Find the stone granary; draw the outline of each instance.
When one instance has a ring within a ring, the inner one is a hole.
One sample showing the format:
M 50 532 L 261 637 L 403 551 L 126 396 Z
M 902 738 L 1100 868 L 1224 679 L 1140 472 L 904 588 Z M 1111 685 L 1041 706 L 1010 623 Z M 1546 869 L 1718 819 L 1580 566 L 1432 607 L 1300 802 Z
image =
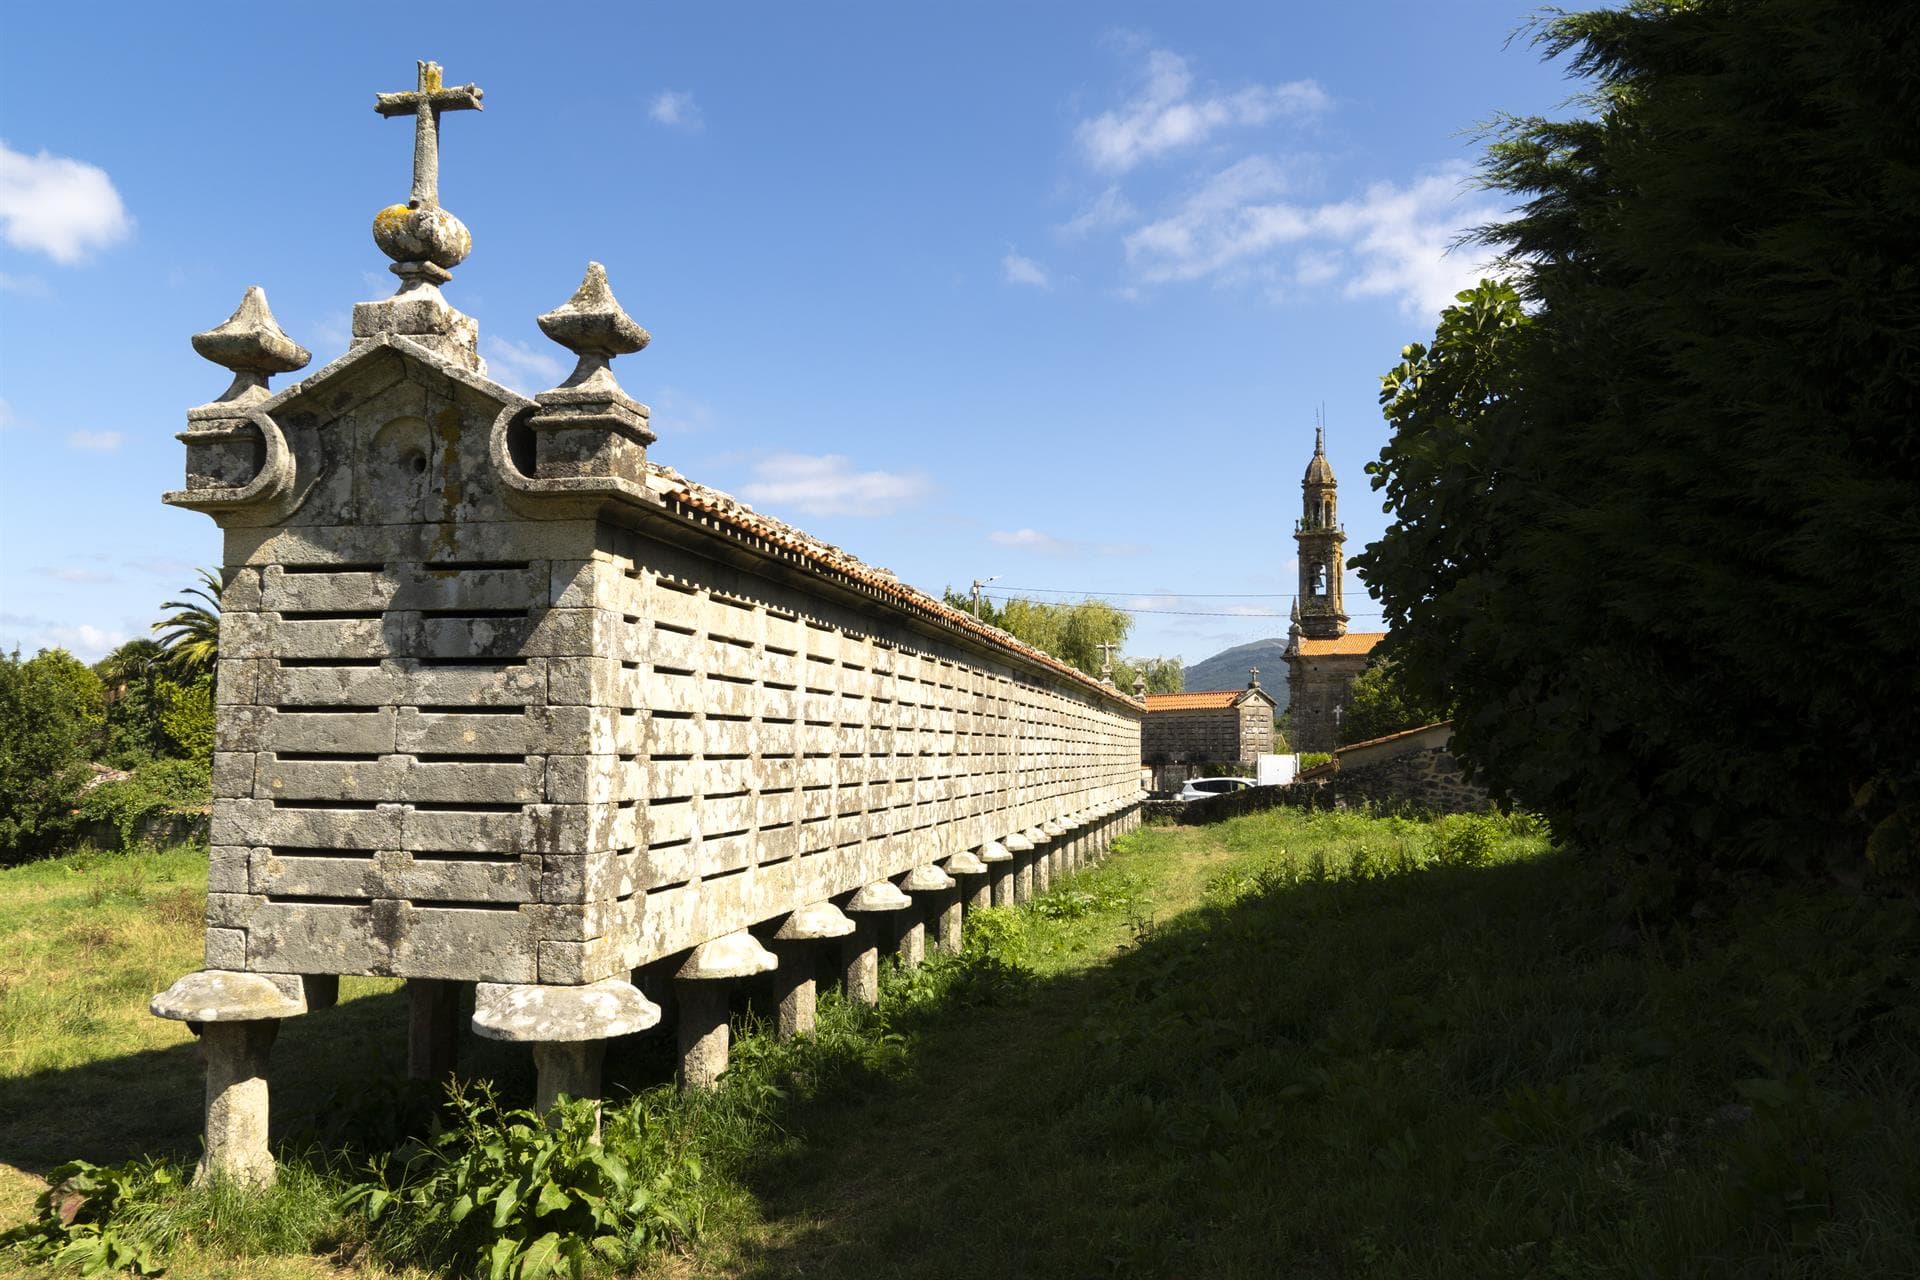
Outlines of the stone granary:
M 529 399 L 487 378 L 474 323 L 440 293 L 472 243 L 465 227 L 437 204 L 439 115 L 482 106 L 480 89 L 443 87 L 438 66 L 423 62 L 415 91 L 378 96 L 377 110 L 415 120 L 413 197 L 378 214 L 373 233 L 401 284 L 393 297 L 355 306 L 351 349 L 303 381 L 271 393 L 268 376 L 303 368 L 309 355 L 280 331 L 259 288 L 194 347 L 235 376 L 219 400 L 188 411 L 186 485 L 165 500 L 212 516 L 225 533 L 206 966 L 155 998 L 152 1011 L 198 1029 L 207 1061 L 207 1174 L 268 1178 L 266 1060 L 279 1020 L 332 1004 L 343 973 L 407 979 L 412 1072 L 431 1077 L 451 1067 L 457 984 L 473 984 L 474 1031 L 532 1045 L 542 1106 L 561 1094 L 597 1097 L 603 1042 L 657 1023 L 660 996 L 674 995 L 685 1082 L 709 1084 L 725 1066 L 727 984 L 773 970 L 787 1034 L 811 1026 L 816 961 L 836 946 L 850 996 L 871 1001 L 881 947 L 916 956 L 930 919 L 938 942 L 957 946 L 962 905 L 1015 900 L 1100 852 L 1138 813 L 1139 702 L 815 539 L 649 461 L 649 413 L 616 383 L 608 362 L 649 342 L 616 301 L 599 264 L 540 327 L 579 361 L 562 385 Z
M 1142 725 L 1142 763 L 1149 764 L 1254 763 L 1259 755 L 1273 751 L 1275 702 L 1260 685 L 1258 668 L 1253 668 L 1245 689 L 1145 695 L 1147 713 Z
M 1299 590 L 1294 603 L 1287 653 L 1291 748 L 1298 752 L 1327 752 L 1339 745 L 1339 723 L 1351 701 L 1351 684 L 1365 670 L 1373 651 L 1386 633 L 1348 632 L 1343 600 L 1344 530 L 1337 516 L 1337 482 L 1324 450 L 1324 428 L 1316 427 L 1315 450 L 1303 478 L 1303 513 L 1294 530 L 1298 548 Z

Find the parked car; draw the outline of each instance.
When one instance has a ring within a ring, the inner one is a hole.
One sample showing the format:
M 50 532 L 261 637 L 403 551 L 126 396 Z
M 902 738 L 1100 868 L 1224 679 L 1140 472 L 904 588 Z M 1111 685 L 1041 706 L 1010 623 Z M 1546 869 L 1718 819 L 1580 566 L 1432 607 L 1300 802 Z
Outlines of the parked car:
M 1253 786 L 1253 780 L 1241 777 L 1214 777 L 1189 779 L 1176 798 L 1181 801 L 1190 802 L 1228 793 Z

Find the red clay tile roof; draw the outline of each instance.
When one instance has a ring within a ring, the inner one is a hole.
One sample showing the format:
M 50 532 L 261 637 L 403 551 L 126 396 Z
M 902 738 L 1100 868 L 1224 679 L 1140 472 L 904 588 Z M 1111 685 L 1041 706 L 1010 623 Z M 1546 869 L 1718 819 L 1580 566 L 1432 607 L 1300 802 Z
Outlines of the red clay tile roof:
M 648 487 L 661 494 L 669 506 L 697 521 L 709 520 L 750 541 L 757 540 L 809 562 L 815 571 L 835 574 L 904 608 L 956 631 L 962 631 L 1047 668 L 1113 700 L 1137 708 L 1142 704 L 1130 695 L 1016 639 L 1012 636 L 905 584 L 887 570 L 866 564 L 842 549 L 816 539 L 793 527 L 756 511 L 727 494 L 685 479 L 672 469 L 649 463 Z
M 1146 703 L 1148 712 L 1199 709 L 1216 709 L 1232 707 L 1245 689 L 1235 689 L 1222 691 L 1205 691 L 1147 695 Z
M 1307 657 L 1326 656 L 1365 656 L 1387 636 L 1385 632 L 1350 632 L 1338 638 L 1322 639 L 1304 637 L 1300 639 L 1298 649 L 1300 656 Z

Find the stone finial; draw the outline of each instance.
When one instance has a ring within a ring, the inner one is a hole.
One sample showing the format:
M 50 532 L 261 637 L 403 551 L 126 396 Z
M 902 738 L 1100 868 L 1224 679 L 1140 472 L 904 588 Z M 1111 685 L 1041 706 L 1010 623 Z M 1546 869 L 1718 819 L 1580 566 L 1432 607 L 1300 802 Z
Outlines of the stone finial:
M 271 312 L 264 290 L 256 284 L 247 288 L 238 307 L 223 324 L 192 336 L 193 349 L 207 360 L 231 371 L 235 379 L 223 394 L 202 409 L 221 408 L 221 417 L 245 417 L 251 405 L 269 398 L 268 381 L 271 374 L 296 371 L 310 363 L 311 353 L 284 334 Z
M 1147 684 L 1144 674 L 1137 674 L 1133 683 L 1133 694 L 1138 699 L 1144 699 L 1147 694 Z
M 645 448 L 657 438 L 648 426 L 649 409 L 625 394 L 609 367 L 613 358 L 643 350 L 651 336 L 625 313 L 611 290 L 603 264 L 591 261 L 580 286 L 565 304 L 536 318 L 544 334 L 577 356 L 576 368 L 562 384 L 535 397 L 541 409 L 528 423 L 536 434 L 536 468 L 539 478 L 571 476 L 623 476 L 637 482 L 645 475 Z
M 1256 666 L 1250 668 L 1250 676 L 1247 687 L 1250 689 L 1261 689 L 1260 677 L 1260 669 Z

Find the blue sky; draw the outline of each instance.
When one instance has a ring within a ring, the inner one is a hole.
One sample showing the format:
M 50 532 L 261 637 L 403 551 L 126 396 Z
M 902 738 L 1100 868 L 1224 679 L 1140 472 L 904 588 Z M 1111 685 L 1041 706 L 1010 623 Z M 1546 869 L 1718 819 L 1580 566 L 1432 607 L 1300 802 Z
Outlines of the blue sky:
M 628 392 L 654 408 L 655 458 L 933 590 L 996 574 L 994 586 L 1097 593 L 1140 611 L 1129 652 L 1202 658 L 1228 645 L 1285 632 L 1301 474 L 1323 402 L 1352 551 L 1384 527 L 1361 468 L 1384 443 L 1377 380 L 1477 265 L 1445 246 L 1494 207 L 1463 181 L 1478 150 L 1472 127 L 1496 113 L 1559 110 L 1576 87 L 1511 34 L 1529 13 L 1517 0 L 1408 4 L 1038 4 L 247 6 L 10 6 L 0 24 L 0 645 L 64 645 L 88 660 L 137 633 L 221 546 L 211 521 L 158 503 L 181 480 L 183 411 L 220 393 L 227 375 L 193 355 L 187 337 L 222 321 L 254 282 L 317 367 L 345 350 L 351 305 L 394 289 L 367 228 L 377 209 L 407 197 L 412 130 L 371 110 L 375 92 L 412 88 L 416 57 L 486 90 L 486 111 L 445 118 L 440 198 L 473 232 L 475 248 L 445 294 L 478 320 L 492 375 L 529 393 L 554 384 L 567 366 L 533 318 L 566 298 L 594 258 L 654 345 L 614 366 Z M 1348 606 L 1364 628 L 1375 605 L 1350 580 Z

